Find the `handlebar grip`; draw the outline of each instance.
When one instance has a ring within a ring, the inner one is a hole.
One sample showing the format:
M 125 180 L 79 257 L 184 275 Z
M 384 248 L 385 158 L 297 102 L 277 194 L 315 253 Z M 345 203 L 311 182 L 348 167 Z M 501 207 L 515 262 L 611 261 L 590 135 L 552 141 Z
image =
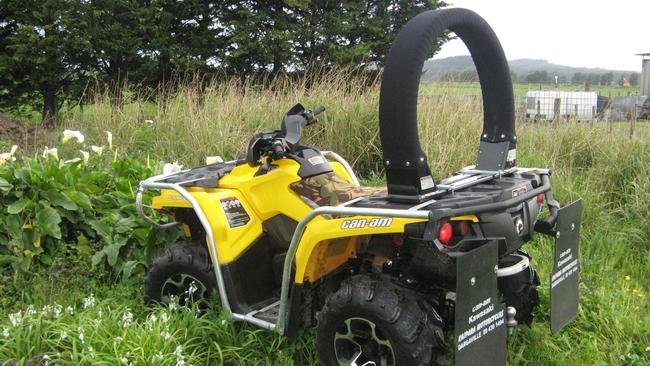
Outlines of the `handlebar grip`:
M 323 106 L 318 106 L 320 107 L 315 108 L 312 112 L 314 116 L 319 114 L 325 111 L 325 107 Z
M 281 141 L 277 140 L 274 140 L 272 144 L 273 152 L 277 154 L 280 154 L 284 152 L 284 147 Z

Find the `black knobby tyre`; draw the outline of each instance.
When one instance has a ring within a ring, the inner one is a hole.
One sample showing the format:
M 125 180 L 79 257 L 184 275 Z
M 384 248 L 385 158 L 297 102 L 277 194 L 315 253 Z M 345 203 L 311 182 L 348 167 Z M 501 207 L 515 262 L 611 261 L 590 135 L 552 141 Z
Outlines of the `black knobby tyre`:
M 174 296 L 180 305 L 189 306 L 191 301 L 196 303 L 201 310 L 210 306 L 210 301 L 217 287 L 212 265 L 207 249 L 195 243 L 182 242 L 174 245 L 167 249 L 158 257 L 154 260 L 149 270 L 144 284 L 145 292 L 145 302 L 150 303 L 169 303 Z
M 395 365 L 445 365 L 445 354 L 444 335 L 442 329 L 442 322 L 433 309 L 414 293 L 391 282 L 386 276 L 357 275 L 344 280 L 339 290 L 329 295 L 322 309 L 317 316 L 316 345 L 322 365 L 358 364 Z

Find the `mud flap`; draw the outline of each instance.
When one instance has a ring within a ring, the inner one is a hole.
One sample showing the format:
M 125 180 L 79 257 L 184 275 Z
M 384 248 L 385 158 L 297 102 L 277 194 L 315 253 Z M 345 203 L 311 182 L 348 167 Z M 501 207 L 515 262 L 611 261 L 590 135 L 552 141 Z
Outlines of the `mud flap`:
M 579 278 L 579 238 L 582 208 L 582 200 L 578 200 L 558 210 L 558 215 L 556 223 L 556 233 L 554 263 L 554 269 L 550 276 L 550 297 L 551 329 L 552 333 L 558 332 L 576 316 L 578 308 L 579 296 L 578 290 Z
M 497 241 L 492 241 L 476 249 L 457 257 L 457 270 L 455 320 L 455 364 L 460 366 L 475 365 L 506 365 L 506 344 L 505 305 L 500 302 L 497 284 L 496 268 L 498 255 Z

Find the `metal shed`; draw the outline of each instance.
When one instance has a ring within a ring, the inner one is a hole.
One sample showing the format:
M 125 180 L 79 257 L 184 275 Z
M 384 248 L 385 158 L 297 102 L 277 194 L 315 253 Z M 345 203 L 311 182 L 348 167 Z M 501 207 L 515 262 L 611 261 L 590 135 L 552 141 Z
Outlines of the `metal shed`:
M 642 71 L 640 81 L 640 94 L 646 96 L 650 96 L 650 53 L 637 54 L 642 57 Z

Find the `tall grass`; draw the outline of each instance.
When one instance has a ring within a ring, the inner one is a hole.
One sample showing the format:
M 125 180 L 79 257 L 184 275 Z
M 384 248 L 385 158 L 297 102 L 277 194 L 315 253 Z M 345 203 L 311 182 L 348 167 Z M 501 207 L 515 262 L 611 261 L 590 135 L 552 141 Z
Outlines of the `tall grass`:
M 581 305 L 578 318 L 559 334 L 552 337 L 548 328 L 549 293 L 547 289 L 553 254 L 552 240 L 539 237 L 527 245 L 542 278 L 540 315 L 531 329 L 521 329 L 509 342 L 509 363 L 527 365 L 643 365 L 650 364 L 650 308 L 647 296 L 650 285 L 650 140 L 639 138 L 628 139 L 624 133 L 609 133 L 606 125 L 570 121 L 557 125 L 544 123 L 534 124 L 518 122 L 518 166 L 553 168 L 554 191 L 559 200 L 565 204 L 581 197 L 584 201 L 581 252 Z M 203 91 L 191 86 L 181 88 L 167 99 L 165 105 L 155 104 L 131 93 L 122 110 L 112 109 L 108 95 L 83 108 L 66 112 L 65 127 L 82 130 L 86 135 L 106 136 L 104 131 L 113 131 L 115 147 L 135 157 L 180 161 L 185 167 L 202 163 L 205 156 L 218 154 L 227 159 L 235 158 L 244 152 L 248 141 L 254 131 L 278 129 L 284 112 L 298 101 L 310 108 L 323 104 L 328 108 L 319 123 L 306 129 L 304 142 L 325 150 L 335 150 L 350 161 L 361 176 L 381 184 L 381 151 L 378 133 L 378 88 L 345 73 L 327 72 L 316 78 L 297 80 L 279 79 L 262 87 L 246 81 L 234 80 L 210 85 Z M 421 142 L 435 176 L 439 179 L 475 161 L 481 127 L 482 108 L 478 99 L 442 91 L 439 96 L 419 98 L 419 113 Z M 266 343 L 256 341 L 254 349 L 243 347 L 236 352 L 246 364 L 269 361 L 259 351 L 275 352 L 288 346 L 269 337 Z M 313 357 L 308 341 L 292 349 L 296 356 L 302 350 Z M 229 341 L 222 338 L 205 347 L 217 347 L 218 342 L 233 342 L 234 332 Z M 232 354 L 228 360 L 239 363 Z

